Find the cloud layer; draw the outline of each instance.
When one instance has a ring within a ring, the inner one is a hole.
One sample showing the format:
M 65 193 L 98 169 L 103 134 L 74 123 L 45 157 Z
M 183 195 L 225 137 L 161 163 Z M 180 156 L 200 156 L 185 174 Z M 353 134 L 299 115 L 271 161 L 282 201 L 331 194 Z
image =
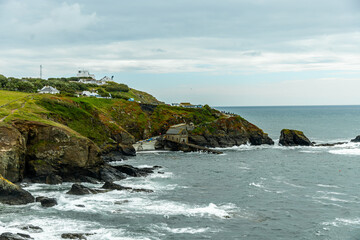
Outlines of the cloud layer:
M 8 76 L 37 76 L 39 65 L 43 63 L 45 77 L 73 75 L 78 68 L 87 68 L 95 73 L 130 77 L 126 79 L 117 79 L 125 82 L 131 79 L 134 86 L 141 89 L 141 79 L 134 77 L 137 73 L 159 76 L 169 76 L 168 82 L 160 81 L 159 84 L 168 86 L 170 92 L 172 88 L 180 89 L 177 75 L 190 77 L 193 84 L 205 84 L 208 75 L 207 87 L 202 88 L 203 92 L 196 92 L 202 99 L 190 95 L 187 100 L 211 102 L 213 98 L 212 88 L 222 90 L 217 92 L 217 96 L 222 99 L 238 87 L 245 90 L 243 96 L 252 91 L 255 97 L 257 93 L 271 89 L 270 93 L 257 96 L 260 101 L 254 105 L 279 104 L 272 99 L 278 94 L 277 87 L 297 86 L 300 91 L 317 87 L 315 83 L 321 79 L 328 79 L 335 87 L 337 82 L 350 81 L 349 87 L 354 87 L 354 81 L 360 80 L 343 76 L 334 79 L 333 72 L 360 72 L 360 32 L 359 19 L 360 6 L 356 0 L 329 1 L 255 0 L 198 1 L 182 0 L 166 1 L 162 0 L 112 1 L 93 1 L 83 0 L 67 2 L 38 0 L 31 1 L 1 0 L 0 5 L 0 72 Z M 298 83 L 293 81 L 305 73 L 321 71 L 320 79 L 307 76 Z M 266 73 L 271 76 L 277 73 L 288 73 L 288 79 L 274 80 L 266 80 Z M 164 100 L 180 99 L 184 92 L 168 94 L 159 93 Z M 306 98 L 302 99 L 294 96 L 293 104 L 309 104 Z M 163 88 L 154 84 L 150 91 L 157 92 L 156 88 Z M 221 83 L 215 81 L 213 76 L 221 77 Z M 228 101 L 220 104 L 237 105 Z M 349 103 L 355 103 L 359 99 L 350 100 Z M 320 99 L 312 104 L 324 102 Z M 260 91 L 254 91 L 254 82 L 256 87 Z M 345 88 L 347 84 L 339 84 Z M 329 88 L 330 92 L 337 89 Z M 197 74 L 203 74 L 200 79 Z

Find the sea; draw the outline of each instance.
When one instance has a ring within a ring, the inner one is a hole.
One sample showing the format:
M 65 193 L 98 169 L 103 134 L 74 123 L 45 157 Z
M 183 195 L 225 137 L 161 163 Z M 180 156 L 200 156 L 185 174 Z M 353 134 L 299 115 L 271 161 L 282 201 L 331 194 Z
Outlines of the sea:
M 158 151 L 140 152 L 135 157 L 123 162 L 115 162 L 114 164 L 129 164 L 139 167 L 158 165 L 164 167 L 148 177 L 134 178 L 130 177 L 117 183 L 128 187 L 151 189 L 153 193 L 122 191 L 114 191 L 98 194 L 82 196 L 65 195 L 73 183 L 65 183 L 61 185 L 32 184 L 23 187 L 35 196 L 55 197 L 59 204 L 50 208 L 43 208 L 37 203 L 20 206 L 0 205 L 0 232 L 26 233 L 37 239 L 61 239 L 62 233 L 88 233 L 87 239 L 226 239 L 272 240 L 281 239 L 335 240 L 360 239 L 360 144 L 349 141 L 360 134 L 360 106 L 298 106 L 294 107 L 216 107 L 222 111 L 238 114 L 263 129 L 275 142 L 274 146 L 254 146 L 246 145 L 222 149 L 224 153 L 220 155 L 195 152 L 191 153 Z M 346 142 L 345 144 L 329 147 L 283 147 L 278 145 L 280 131 L 284 128 L 301 130 L 312 141 L 319 143 Z M 29 224 L 41 227 L 43 232 L 21 230 L 21 227 Z M 103 184 L 94 184 L 84 183 L 87 187 L 98 188 Z

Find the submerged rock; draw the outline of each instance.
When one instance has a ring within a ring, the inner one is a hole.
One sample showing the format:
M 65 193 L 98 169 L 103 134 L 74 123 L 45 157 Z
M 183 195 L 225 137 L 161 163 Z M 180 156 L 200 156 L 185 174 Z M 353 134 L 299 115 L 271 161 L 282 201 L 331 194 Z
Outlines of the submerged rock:
M 357 136 L 353 139 L 351 139 L 351 142 L 360 142 L 360 135 Z
M 92 235 L 94 234 L 84 233 L 65 233 L 61 235 L 61 238 L 66 239 L 78 239 L 85 240 L 87 239 L 86 236 Z
M 19 233 L 16 234 L 8 232 L 7 232 L 0 234 L 0 240 L 22 240 L 33 239 L 30 235 Z
M 43 229 L 37 226 L 31 225 L 32 224 L 28 225 L 27 225 L 20 227 L 21 230 L 25 230 L 29 232 L 36 233 L 44 232 L 43 231 Z
M 100 171 L 100 176 L 101 180 L 105 181 L 106 182 L 111 182 L 121 180 L 126 178 L 126 175 L 120 171 L 119 172 L 116 168 L 109 165 L 105 165 Z
M 56 205 L 57 205 L 57 200 L 55 198 L 51 198 L 43 197 L 40 201 L 41 205 L 44 207 L 52 207 Z
M 118 184 L 107 182 L 101 187 L 105 189 L 116 190 L 129 190 L 133 192 L 149 192 L 147 193 L 153 192 L 153 190 L 145 189 L 138 189 L 129 187 L 125 187 Z
M 112 166 L 116 169 L 121 172 L 133 177 L 140 177 L 149 175 L 150 174 L 155 172 L 153 171 L 157 168 L 159 168 L 159 166 L 155 166 L 150 168 L 140 168 L 134 167 L 130 165 L 120 165 L 116 166 Z
M 118 184 L 117 184 L 110 182 L 105 182 L 105 184 L 101 187 L 105 189 L 118 190 L 128 190 L 133 188 L 130 187 L 125 187 Z
M 106 190 L 94 189 L 89 188 L 84 186 L 80 184 L 73 184 L 71 190 L 70 190 L 65 194 L 76 195 L 80 195 L 95 194 L 100 193 L 107 192 Z
M 306 137 L 302 131 L 286 129 L 282 129 L 281 132 L 279 143 L 280 145 L 285 146 L 313 146 L 313 143 Z
M 21 205 L 31 203 L 35 200 L 33 196 L 28 192 L 24 190 L 18 186 L 5 179 L 0 175 L 0 202 L 5 204 L 14 205 Z

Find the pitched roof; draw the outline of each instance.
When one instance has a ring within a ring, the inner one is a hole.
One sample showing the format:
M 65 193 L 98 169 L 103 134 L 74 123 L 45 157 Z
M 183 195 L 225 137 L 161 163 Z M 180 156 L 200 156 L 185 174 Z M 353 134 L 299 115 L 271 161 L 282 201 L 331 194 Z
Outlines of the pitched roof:
M 170 128 L 166 133 L 166 134 L 171 135 L 178 135 L 182 134 L 182 132 L 185 134 L 187 134 L 187 131 L 185 129 L 181 128 Z

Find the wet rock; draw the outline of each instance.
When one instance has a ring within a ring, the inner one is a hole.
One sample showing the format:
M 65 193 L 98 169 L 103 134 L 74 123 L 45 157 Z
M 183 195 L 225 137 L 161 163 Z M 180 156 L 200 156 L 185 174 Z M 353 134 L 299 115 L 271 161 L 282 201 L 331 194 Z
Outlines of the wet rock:
M 22 240 L 33 239 L 30 235 L 19 233 L 16 234 L 8 232 L 7 232 L 0 234 L 0 240 Z
M 42 207 L 52 207 L 56 205 L 57 205 L 57 200 L 54 198 L 49 198 L 45 197 L 41 199 L 40 202 Z
M 305 136 L 303 132 L 297 130 L 283 129 L 281 132 L 279 143 L 280 145 L 285 146 L 313 146 L 313 143 Z
M 122 153 L 126 156 L 136 156 L 136 151 L 134 147 L 132 146 L 134 145 L 129 144 L 127 145 L 123 144 L 119 144 L 119 149 L 121 152 Z
M 85 208 L 85 205 L 79 204 L 74 206 L 78 207 Z
M 84 240 L 88 239 L 85 237 L 93 234 L 83 233 L 65 233 L 61 235 L 61 238 L 66 239 L 79 239 Z
M 331 146 L 329 147 L 333 146 L 345 144 L 348 142 L 341 142 L 331 143 L 317 144 L 313 142 L 313 145 L 316 146 L 322 146 L 327 147 Z
M 46 179 L 46 184 L 56 185 L 58 184 L 62 184 L 63 180 L 62 179 L 59 175 L 51 174 L 47 176 Z
M 81 195 L 94 194 L 99 193 L 99 191 L 86 187 L 80 184 L 73 184 L 70 191 L 69 191 L 65 194 L 76 195 Z
M 154 173 L 154 167 L 150 168 L 140 168 L 134 167 L 130 165 L 120 165 L 118 166 L 114 166 L 114 168 L 115 168 L 119 171 L 133 177 L 139 177 L 146 176 L 152 173 Z
M 360 142 L 360 135 L 357 136 L 353 139 L 351 139 L 351 142 Z
M 111 182 L 121 180 L 126 178 L 126 175 L 120 171 L 119 171 L 115 168 L 111 166 L 107 165 L 101 169 L 100 172 L 100 176 L 101 180 L 105 181 L 106 182 Z
M 1 126 L 0 129 L 0 174 L 5 178 L 13 182 L 18 182 L 22 180 L 25 166 L 25 162 L 26 140 L 17 129 L 12 127 Z
M 105 189 L 116 190 L 128 190 L 133 188 L 130 187 L 125 187 L 118 184 L 117 184 L 110 182 L 105 182 L 105 184 L 101 187 Z
M 0 175 L 0 202 L 5 204 L 14 205 L 21 205 L 31 203 L 35 200 L 33 196 L 28 192 L 24 190 L 18 186 L 5 179 Z
M 43 232 L 43 229 L 37 226 L 31 225 L 32 224 L 28 225 L 27 225 L 20 227 L 20 229 L 30 232 L 34 233 L 38 233 Z
M 101 187 L 105 189 L 116 190 L 129 190 L 133 192 L 145 192 L 149 193 L 153 192 L 153 190 L 145 189 L 138 189 L 129 187 L 125 187 L 118 184 L 107 182 Z
M 113 151 L 111 152 L 106 154 L 102 154 L 101 157 L 105 163 L 106 162 L 121 161 L 129 159 L 124 155 L 124 154 L 118 151 Z

